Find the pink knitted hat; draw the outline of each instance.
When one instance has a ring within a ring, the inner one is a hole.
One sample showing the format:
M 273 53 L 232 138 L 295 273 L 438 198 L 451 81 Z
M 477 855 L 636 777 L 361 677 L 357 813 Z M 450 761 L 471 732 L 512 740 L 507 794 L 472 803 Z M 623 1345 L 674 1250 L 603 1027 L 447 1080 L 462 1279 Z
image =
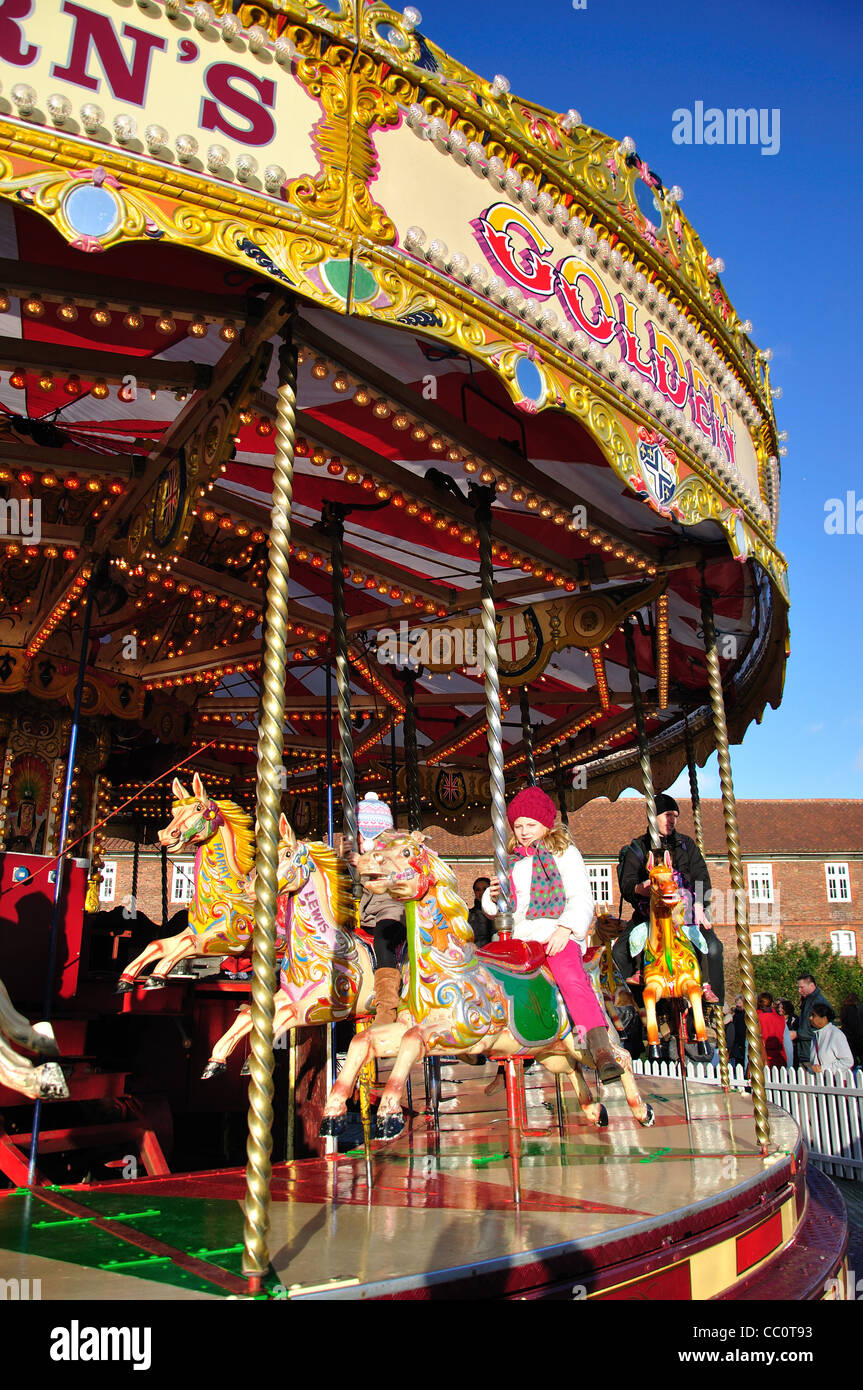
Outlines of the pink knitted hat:
M 557 812 L 553 800 L 538 786 L 530 786 L 521 790 L 510 803 L 507 810 L 507 816 L 510 826 L 514 827 L 515 821 L 521 817 L 532 819 L 551 829 L 555 823 Z
M 358 804 L 357 809 L 357 819 L 359 832 L 367 839 L 373 839 L 383 832 L 393 829 L 393 819 L 389 806 L 373 792 L 368 792 Z

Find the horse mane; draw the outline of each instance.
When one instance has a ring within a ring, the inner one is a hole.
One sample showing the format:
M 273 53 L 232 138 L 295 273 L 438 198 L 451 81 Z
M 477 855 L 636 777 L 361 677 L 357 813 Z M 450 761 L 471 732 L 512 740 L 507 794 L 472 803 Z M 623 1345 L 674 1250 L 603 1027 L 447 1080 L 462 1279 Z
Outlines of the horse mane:
M 328 883 L 331 904 L 337 927 L 355 926 L 356 910 L 352 890 L 352 880 L 345 861 L 338 856 L 330 846 L 323 842 L 305 841 L 308 850 L 315 865 L 324 875 Z
M 241 806 L 231 800 L 218 800 L 214 802 L 222 817 L 233 833 L 236 850 L 237 863 L 243 873 L 249 872 L 254 865 L 255 855 L 255 843 L 252 818 Z
M 428 860 L 438 905 L 446 919 L 449 928 L 457 938 L 464 943 L 473 942 L 473 933 L 468 921 L 467 908 L 458 891 L 458 881 L 454 869 L 425 843 L 422 848 Z

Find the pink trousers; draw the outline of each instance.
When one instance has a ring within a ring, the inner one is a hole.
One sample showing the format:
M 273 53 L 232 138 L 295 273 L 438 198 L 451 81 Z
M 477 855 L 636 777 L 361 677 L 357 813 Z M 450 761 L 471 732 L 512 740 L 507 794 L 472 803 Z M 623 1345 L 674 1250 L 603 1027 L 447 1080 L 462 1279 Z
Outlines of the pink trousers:
M 584 968 L 581 947 L 572 939 L 564 950 L 552 956 L 546 955 L 546 962 L 562 995 L 574 1028 L 588 1031 L 595 1027 L 607 1028 L 607 1021 L 600 1008 L 593 990 L 587 978 Z

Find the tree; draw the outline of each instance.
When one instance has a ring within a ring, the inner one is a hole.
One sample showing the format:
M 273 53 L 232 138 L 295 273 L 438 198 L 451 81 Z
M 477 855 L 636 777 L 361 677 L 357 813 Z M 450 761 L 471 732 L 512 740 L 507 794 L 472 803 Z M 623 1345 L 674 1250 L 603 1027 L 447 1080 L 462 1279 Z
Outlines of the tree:
M 834 954 L 829 947 L 804 941 L 798 943 L 780 942 L 761 955 L 753 957 L 756 992 L 769 992 L 775 997 L 789 998 L 795 1005 L 799 997 L 797 981 L 801 974 L 811 974 L 838 1015 L 845 997 L 852 992 L 863 998 L 863 966 L 855 959 Z

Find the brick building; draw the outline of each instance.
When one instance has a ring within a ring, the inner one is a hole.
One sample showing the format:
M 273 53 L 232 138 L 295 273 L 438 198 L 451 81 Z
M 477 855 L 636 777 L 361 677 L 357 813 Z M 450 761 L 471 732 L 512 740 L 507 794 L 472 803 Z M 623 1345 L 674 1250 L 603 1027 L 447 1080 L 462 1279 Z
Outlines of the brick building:
M 863 960 L 863 800 L 766 801 L 739 800 L 737 810 L 754 952 L 759 953 L 778 940 L 831 945 L 835 952 Z M 570 815 L 570 830 L 587 863 L 596 899 L 618 910 L 616 867 L 618 849 L 647 828 L 641 799 L 627 798 L 614 803 L 598 799 Z M 727 861 L 721 801 L 703 800 L 702 811 L 708 865 L 714 892 L 711 918 L 730 958 L 736 955 L 733 899 Z M 473 879 L 491 871 L 491 833 L 462 837 L 433 826 L 427 832 L 436 850 L 455 868 L 463 898 L 471 904 Z M 105 908 L 124 902 L 131 893 L 132 851 L 127 842 L 109 841 L 105 849 L 106 871 L 101 897 Z M 140 856 L 138 901 L 141 912 L 161 923 L 161 862 L 158 850 L 142 849 Z M 169 917 L 182 909 L 190 895 L 193 858 L 184 856 L 169 859 L 167 877 Z M 681 810 L 680 830 L 693 835 L 690 802 L 678 798 Z

